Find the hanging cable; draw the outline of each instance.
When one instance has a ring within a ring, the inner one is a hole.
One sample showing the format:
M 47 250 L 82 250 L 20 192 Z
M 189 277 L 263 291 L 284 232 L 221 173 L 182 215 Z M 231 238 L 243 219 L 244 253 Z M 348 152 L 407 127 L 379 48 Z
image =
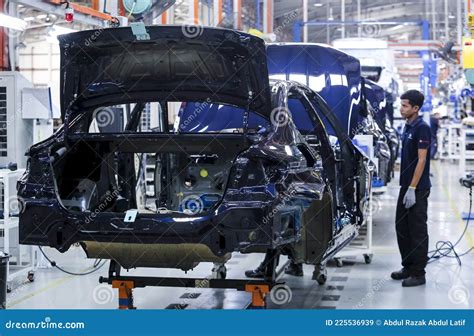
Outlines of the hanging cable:
M 104 266 L 107 262 L 107 260 L 105 260 L 101 263 L 102 259 L 96 259 L 93 265 L 93 269 L 89 271 L 82 273 L 78 273 L 66 270 L 63 268 L 57 265 L 56 262 L 50 259 L 43 250 L 41 246 L 37 246 L 45 258 L 51 265 L 52 266 L 67 274 L 77 276 L 81 276 L 91 274 L 97 271 Z

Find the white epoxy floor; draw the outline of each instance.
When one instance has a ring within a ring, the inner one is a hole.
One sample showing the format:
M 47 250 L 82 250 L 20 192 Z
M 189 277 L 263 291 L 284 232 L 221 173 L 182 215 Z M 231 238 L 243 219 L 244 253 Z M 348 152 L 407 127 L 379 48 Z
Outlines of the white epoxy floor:
M 305 265 L 305 275 L 301 278 L 286 276 L 282 278 L 291 289 L 292 299 L 288 304 L 278 305 L 269 300 L 268 308 L 339 309 L 408 309 L 412 308 L 445 309 L 472 309 L 474 305 L 474 251 L 462 258 L 462 266 L 458 266 L 455 259 L 443 259 L 427 266 L 427 284 L 418 288 L 402 288 L 401 283 L 390 279 L 390 272 L 401 268 L 394 228 L 394 217 L 398 191 L 397 180 L 389 185 L 387 192 L 377 198 L 373 220 L 374 246 L 374 256 L 371 264 L 365 264 L 362 255 L 344 259 L 344 266 L 339 268 L 333 263 L 328 264 L 328 282 L 322 286 L 311 280 L 312 268 Z M 17 288 L 7 295 L 8 309 L 72 309 L 112 309 L 117 307 L 118 293 L 107 285 L 98 283 L 98 276 L 107 276 L 108 264 L 96 272 L 86 276 L 69 276 L 56 269 L 37 269 L 34 283 L 24 282 L 13 285 Z M 461 211 L 468 211 L 469 203 L 468 190 L 459 185 L 460 172 L 459 165 L 436 161 L 432 165 L 432 182 L 433 186 L 429 200 L 429 222 L 430 248 L 434 247 L 436 240 L 447 240 L 456 241 L 463 230 L 465 223 L 460 217 Z M 229 290 L 167 288 L 149 287 L 134 290 L 135 305 L 140 309 L 162 309 L 174 304 L 187 305 L 185 309 L 244 309 L 250 301 L 248 293 Z M 51 249 L 44 249 L 58 264 L 73 271 L 83 271 L 92 265 L 93 261 L 86 259 L 81 249 L 77 247 L 63 255 Z M 244 271 L 257 265 L 262 260 L 262 255 L 235 255 L 228 264 L 228 278 L 243 278 Z M 183 272 L 175 270 L 142 269 L 133 271 L 133 275 L 185 276 Z M 474 245 L 474 221 L 471 221 L 467 233 L 458 246 L 459 253 L 465 251 Z M 186 276 L 200 277 L 210 276 L 212 265 L 203 263 Z M 181 298 L 184 293 L 192 294 L 190 298 Z

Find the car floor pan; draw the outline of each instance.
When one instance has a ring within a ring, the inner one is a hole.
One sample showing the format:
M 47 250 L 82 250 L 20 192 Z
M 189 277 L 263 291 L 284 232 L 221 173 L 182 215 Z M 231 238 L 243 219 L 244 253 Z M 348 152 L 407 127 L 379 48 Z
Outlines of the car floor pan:
M 84 241 L 81 244 L 89 258 L 113 259 L 126 269 L 138 267 L 171 268 L 175 268 L 185 270 L 189 270 L 195 267 L 201 262 L 225 263 L 231 258 L 231 254 L 227 253 L 221 257 L 216 256 L 206 245 L 200 244 L 140 244 L 118 243 L 105 243 L 90 241 Z

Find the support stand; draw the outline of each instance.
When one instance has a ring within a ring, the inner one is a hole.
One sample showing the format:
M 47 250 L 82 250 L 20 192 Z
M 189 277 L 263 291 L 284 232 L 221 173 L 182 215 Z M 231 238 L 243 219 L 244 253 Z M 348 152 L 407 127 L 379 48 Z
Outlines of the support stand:
M 204 288 L 223 289 L 233 289 L 247 292 L 251 294 L 251 302 L 248 309 L 266 309 L 266 298 L 274 286 L 283 284 L 283 282 L 277 282 L 277 278 L 282 272 L 276 270 L 278 262 L 278 255 L 277 251 L 270 251 L 272 254 L 271 262 L 267 264 L 265 271 L 265 278 L 261 280 L 230 279 L 186 278 L 156 277 L 128 276 L 120 276 L 121 266 L 115 261 L 111 259 L 110 263 L 108 277 L 99 277 L 99 283 L 107 283 L 111 285 L 119 291 L 119 300 L 118 305 L 119 309 L 136 309 L 133 304 L 133 289 L 147 287 L 147 286 L 162 287 Z

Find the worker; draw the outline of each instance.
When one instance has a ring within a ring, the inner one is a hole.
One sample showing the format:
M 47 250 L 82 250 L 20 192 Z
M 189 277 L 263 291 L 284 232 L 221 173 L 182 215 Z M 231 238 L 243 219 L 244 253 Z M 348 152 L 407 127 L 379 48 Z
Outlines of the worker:
M 421 92 L 414 90 L 410 90 L 401 95 L 401 115 L 407 120 L 402 137 L 401 169 L 400 176 L 400 191 L 396 211 L 396 229 L 397 239 L 402 261 L 402 269 L 391 274 L 392 279 L 402 280 L 402 287 L 409 287 L 422 285 L 426 284 L 425 269 L 428 259 L 428 240 L 427 217 L 428 199 L 431 187 L 430 178 L 430 156 L 428 152 L 430 147 L 431 137 L 430 127 L 419 114 L 425 98 Z

